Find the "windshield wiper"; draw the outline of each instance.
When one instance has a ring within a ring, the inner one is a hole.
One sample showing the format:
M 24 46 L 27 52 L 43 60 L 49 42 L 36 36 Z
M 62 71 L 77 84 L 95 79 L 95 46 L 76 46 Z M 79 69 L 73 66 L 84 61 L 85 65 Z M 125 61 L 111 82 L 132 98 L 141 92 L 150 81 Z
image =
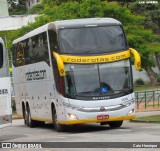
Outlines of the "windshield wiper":
M 114 92 L 127 93 L 128 94 L 129 93 L 131 89 L 127 89 L 129 88 L 125 89 L 119 90 L 114 90 Z

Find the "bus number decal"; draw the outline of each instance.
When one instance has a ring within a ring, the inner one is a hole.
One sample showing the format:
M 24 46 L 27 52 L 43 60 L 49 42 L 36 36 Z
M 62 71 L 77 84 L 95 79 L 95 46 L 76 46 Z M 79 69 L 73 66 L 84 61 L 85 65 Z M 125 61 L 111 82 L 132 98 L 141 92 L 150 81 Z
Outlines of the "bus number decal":
M 27 72 L 26 75 L 26 81 L 39 80 L 43 79 L 47 79 L 46 70 L 42 70 L 36 71 L 35 70 L 32 72 Z

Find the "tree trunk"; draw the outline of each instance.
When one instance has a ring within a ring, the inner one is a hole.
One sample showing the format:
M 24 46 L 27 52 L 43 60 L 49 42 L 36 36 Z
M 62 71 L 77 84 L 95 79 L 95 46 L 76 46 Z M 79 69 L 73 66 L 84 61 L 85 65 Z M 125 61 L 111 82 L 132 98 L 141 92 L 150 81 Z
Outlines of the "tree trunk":
M 151 69 L 153 68 L 148 67 L 146 71 L 150 79 L 151 83 L 151 85 L 157 85 L 158 83 L 157 78 L 157 74 Z

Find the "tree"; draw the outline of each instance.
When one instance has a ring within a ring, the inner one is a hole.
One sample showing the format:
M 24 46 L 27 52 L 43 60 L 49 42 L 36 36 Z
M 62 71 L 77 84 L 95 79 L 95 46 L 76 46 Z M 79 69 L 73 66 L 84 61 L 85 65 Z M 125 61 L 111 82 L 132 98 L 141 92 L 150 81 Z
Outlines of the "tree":
M 19 0 L 19 1 L 18 5 L 17 3 L 12 3 L 14 2 L 10 3 L 9 11 L 9 15 L 19 15 L 26 14 L 27 10 L 25 6 L 25 1 L 23 0 Z
M 134 14 L 141 15 L 143 15 L 145 18 L 142 24 L 143 24 L 145 29 L 151 29 L 153 33 L 157 35 L 157 36 L 154 36 L 150 42 L 150 44 L 146 43 L 145 50 L 142 55 L 143 61 L 143 66 L 144 68 L 147 72 L 150 78 L 151 82 L 152 85 L 156 85 L 158 83 L 157 80 L 157 75 L 152 69 L 153 66 L 154 68 L 157 64 L 160 70 L 160 60 L 159 56 L 160 50 L 160 45 L 159 40 L 160 42 L 160 36 L 158 36 L 159 33 L 160 35 L 160 5 L 157 3 L 153 3 L 153 1 L 147 2 L 144 1 L 144 3 L 135 2 L 129 6 L 131 10 Z M 156 61 L 157 59 L 157 63 Z

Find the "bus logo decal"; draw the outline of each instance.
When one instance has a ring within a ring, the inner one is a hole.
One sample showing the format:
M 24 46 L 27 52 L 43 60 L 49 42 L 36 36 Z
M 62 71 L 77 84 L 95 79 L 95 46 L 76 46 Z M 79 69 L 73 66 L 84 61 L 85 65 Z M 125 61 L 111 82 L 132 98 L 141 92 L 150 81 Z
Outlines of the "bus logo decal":
M 60 55 L 60 56 L 63 62 L 67 63 L 71 63 L 86 64 L 99 63 L 112 62 L 125 59 L 130 57 L 130 52 L 131 51 L 127 50 L 126 51 L 114 54 L 105 55 L 101 56 L 76 56 Z
M 105 107 L 100 107 L 100 111 L 103 111 L 101 112 L 105 111 Z

